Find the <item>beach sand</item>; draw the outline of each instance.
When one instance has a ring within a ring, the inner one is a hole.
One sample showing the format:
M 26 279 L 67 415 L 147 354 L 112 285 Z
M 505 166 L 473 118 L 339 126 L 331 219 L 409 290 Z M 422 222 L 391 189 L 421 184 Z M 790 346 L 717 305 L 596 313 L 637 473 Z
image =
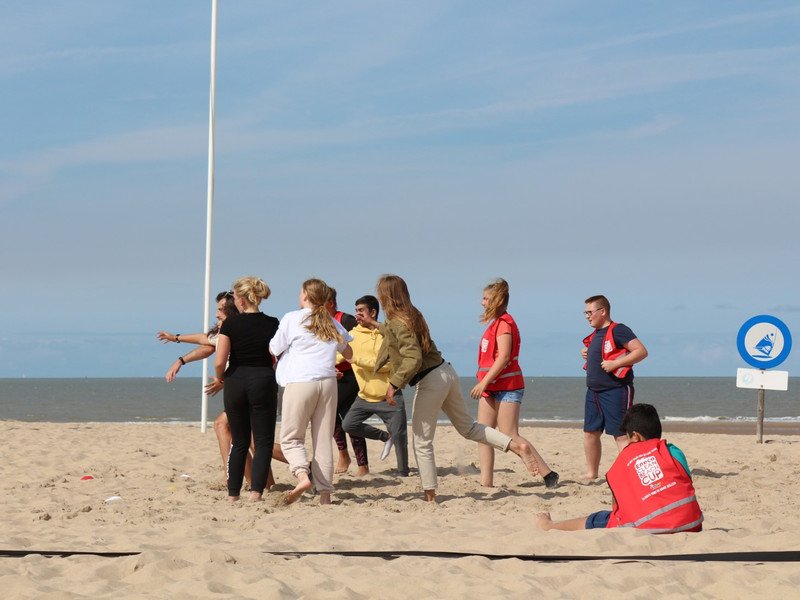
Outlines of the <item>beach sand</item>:
M 333 505 L 321 507 L 310 494 L 293 506 L 282 506 L 282 497 L 294 484 L 285 464 L 274 463 L 277 483 L 263 503 L 228 505 L 214 431 L 202 435 L 196 425 L 136 424 L 57 424 L 2 421 L 0 431 L 4 446 L 0 482 L 3 522 L 0 551 L 51 551 L 134 552 L 138 555 L 113 558 L 94 556 L 48 557 L 38 554 L 0 558 L 0 589 L 3 598 L 381 598 L 715 598 L 795 597 L 800 583 L 800 568 L 794 562 L 614 560 L 542 562 L 512 558 L 411 556 L 393 559 L 334 555 L 276 556 L 271 551 L 420 551 L 510 555 L 633 556 L 800 550 L 800 522 L 796 515 L 800 488 L 800 435 L 773 435 L 767 426 L 764 444 L 755 444 L 755 435 L 673 431 L 664 436 L 686 452 L 706 519 L 703 533 L 656 536 L 633 530 L 543 532 L 534 528 L 534 513 L 547 510 L 557 519 L 580 516 L 609 506 L 606 484 L 581 485 L 576 482 L 584 467 L 581 430 L 574 428 L 523 427 L 522 434 L 532 440 L 562 477 L 561 487 L 547 491 L 539 478 L 531 479 L 514 455 L 497 455 L 495 489 L 478 486 L 477 447 L 442 425 L 435 438 L 440 477 L 439 504 L 422 503 L 417 476 L 399 479 L 392 475 L 393 455 L 384 463 L 377 460 L 382 444 L 369 441 L 372 473 L 366 477 L 337 476 Z M 607 469 L 617 452 L 606 438 L 602 468 Z

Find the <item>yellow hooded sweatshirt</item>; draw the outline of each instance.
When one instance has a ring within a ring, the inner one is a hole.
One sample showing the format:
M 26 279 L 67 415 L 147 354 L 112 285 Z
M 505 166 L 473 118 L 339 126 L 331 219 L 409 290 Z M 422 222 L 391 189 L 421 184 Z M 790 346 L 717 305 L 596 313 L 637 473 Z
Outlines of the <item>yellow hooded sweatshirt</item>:
M 384 339 L 378 329 L 373 330 L 359 324 L 349 332 L 354 338 L 350 345 L 353 351 L 352 364 L 353 370 L 359 386 L 359 396 L 369 402 L 376 402 L 385 401 L 391 371 L 389 366 L 385 365 L 376 373 L 374 369 L 378 353 Z

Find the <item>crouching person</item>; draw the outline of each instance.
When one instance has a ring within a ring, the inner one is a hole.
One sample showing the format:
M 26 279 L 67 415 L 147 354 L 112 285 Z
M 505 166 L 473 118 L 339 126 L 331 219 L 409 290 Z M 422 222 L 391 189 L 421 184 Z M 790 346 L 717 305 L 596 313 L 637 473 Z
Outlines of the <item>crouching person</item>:
M 621 452 L 605 476 L 613 496 L 612 511 L 597 511 L 588 516 L 562 521 L 553 521 L 548 513 L 536 514 L 536 525 L 544 530 L 556 529 L 567 531 L 598 528 L 633 527 L 656 533 L 696 532 L 702 529 L 703 515 L 697 500 L 685 454 L 677 447 L 661 439 L 662 429 L 660 419 L 655 407 L 647 404 L 634 404 L 623 418 L 622 430 L 627 436 L 629 443 Z

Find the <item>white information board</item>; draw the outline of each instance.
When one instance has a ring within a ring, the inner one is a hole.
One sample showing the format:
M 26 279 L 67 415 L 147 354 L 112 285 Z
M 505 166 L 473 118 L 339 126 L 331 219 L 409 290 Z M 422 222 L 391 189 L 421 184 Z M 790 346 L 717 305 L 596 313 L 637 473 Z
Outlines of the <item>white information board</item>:
M 738 368 L 736 385 L 738 388 L 788 391 L 788 371 L 776 371 L 772 370 L 768 371 L 756 369 Z

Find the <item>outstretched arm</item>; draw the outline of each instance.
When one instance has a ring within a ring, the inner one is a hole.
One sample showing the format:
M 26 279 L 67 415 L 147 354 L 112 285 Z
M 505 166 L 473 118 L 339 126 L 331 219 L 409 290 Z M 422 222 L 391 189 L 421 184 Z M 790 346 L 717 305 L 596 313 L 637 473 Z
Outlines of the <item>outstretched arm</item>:
M 167 382 L 170 383 L 175 379 L 182 366 L 187 363 L 205 359 L 209 357 L 214 353 L 215 349 L 213 346 L 207 345 L 201 345 L 182 356 L 173 363 L 165 376 Z
M 159 331 L 157 334 L 157 339 L 164 343 L 174 342 L 179 343 L 183 342 L 201 345 L 210 345 L 207 334 L 203 333 L 183 334 L 174 334 L 164 331 Z

